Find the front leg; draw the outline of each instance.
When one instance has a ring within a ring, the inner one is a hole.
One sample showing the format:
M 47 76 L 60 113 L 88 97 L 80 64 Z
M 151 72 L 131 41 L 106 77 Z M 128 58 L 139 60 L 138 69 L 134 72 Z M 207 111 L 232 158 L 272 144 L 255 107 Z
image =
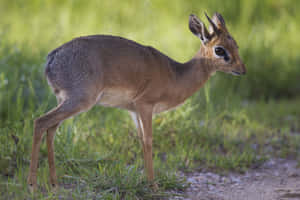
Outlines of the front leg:
M 138 131 L 142 133 L 139 135 L 143 137 L 141 137 L 143 147 L 144 159 L 145 167 L 147 175 L 148 181 L 152 183 L 153 183 L 154 188 L 155 189 L 157 189 L 157 185 L 153 182 L 154 180 L 154 173 L 152 155 L 152 116 L 153 106 L 145 105 L 137 105 L 137 115 L 138 127 L 139 125 Z

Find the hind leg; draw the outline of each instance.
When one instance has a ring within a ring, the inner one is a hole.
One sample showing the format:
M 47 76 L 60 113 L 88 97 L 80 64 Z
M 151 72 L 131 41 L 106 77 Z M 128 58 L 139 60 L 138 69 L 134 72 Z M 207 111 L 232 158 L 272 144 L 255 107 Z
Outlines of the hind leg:
M 48 160 L 50 176 L 50 183 L 53 188 L 56 188 L 57 186 L 57 179 L 55 167 L 54 149 L 54 139 L 55 133 L 57 129 L 59 126 L 59 124 L 56 124 L 47 130 L 47 144 L 48 156 Z
M 33 191 L 37 188 L 37 174 L 38 158 L 39 150 L 43 135 L 44 131 L 48 131 L 49 136 L 47 136 L 48 152 L 50 151 L 48 159 L 52 181 L 52 183 L 56 183 L 56 175 L 54 167 L 54 155 L 53 140 L 55 131 L 60 123 L 67 118 L 72 116 L 80 112 L 88 109 L 94 104 L 90 101 L 80 98 L 68 98 L 59 105 L 57 107 L 41 117 L 35 120 L 34 127 L 34 131 L 32 149 L 30 166 L 28 179 L 27 180 L 30 190 Z
M 56 188 L 57 186 L 57 179 L 55 167 L 54 147 L 54 141 L 55 133 L 60 124 L 56 124 L 47 130 L 47 143 L 48 157 L 48 161 L 50 176 L 50 183 L 53 188 Z M 58 104 L 60 104 L 62 100 L 61 101 L 60 97 L 57 97 Z

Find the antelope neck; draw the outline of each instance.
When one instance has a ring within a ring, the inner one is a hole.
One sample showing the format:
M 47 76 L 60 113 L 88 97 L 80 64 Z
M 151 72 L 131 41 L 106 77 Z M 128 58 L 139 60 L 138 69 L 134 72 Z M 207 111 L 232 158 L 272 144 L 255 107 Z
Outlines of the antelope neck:
M 203 86 L 203 85 L 210 77 L 216 70 L 214 65 L 212 61 L 211 60 L 201 56 L 198 53 L 196 56 L 189 61 L 185 63 L 179 63 L 175 61 L 171 60 L 170 64 L 171 68 L 175 75 L 174 82 L 174 88 L 175 88 L 180 91 L 181 94 L 184 94 L 185 98 L 187 98 L 190 96 Z

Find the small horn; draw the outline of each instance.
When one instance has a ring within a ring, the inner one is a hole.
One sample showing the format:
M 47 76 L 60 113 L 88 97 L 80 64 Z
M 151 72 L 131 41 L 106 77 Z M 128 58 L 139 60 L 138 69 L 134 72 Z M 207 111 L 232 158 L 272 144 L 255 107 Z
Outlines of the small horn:
M 208 20 L 214 31 L 214 32 L 218 34 L 219 32 L 218 28 L 217 27 L 213 21 L 209 18 L 206 12 L 205 11 L 205 15 Z

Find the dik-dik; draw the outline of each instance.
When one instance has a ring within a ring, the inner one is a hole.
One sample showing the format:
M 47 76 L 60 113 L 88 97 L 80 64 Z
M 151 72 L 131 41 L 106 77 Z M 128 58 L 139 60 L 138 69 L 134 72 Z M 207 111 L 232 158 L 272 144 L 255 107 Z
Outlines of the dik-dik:
M 31 190 L 35 190 L 37 186 L 37 175 L 38 155 L 43 133 L 47 132 L 47 140 L 48 158 L 50 173 L 50 182 L 53 187 L 57 187 L 57 179 L 54 162 L 54 148 L 53 143 L 55 131 L 64 120 L 81 112 L 86 111 L 96 105 L 100 105 L 125 109 L 129 111 L 136 125 L 143 149 L 145 169 L 149 181 L 155 186 L 154 179 L 154 172 L 152 160 L 152 115 L 172 109 L 181 104 L 199 89 L 217 70 L 234 75 L 244 75 L 246 71 L 245 66 L 239 56 L 237 43 L 227 30 L 223 17 L 216 12 L 211 20 L 206 14 L 210 26 L 208 31 L 205 26 L 194 14 L 189 16 L 189 30 L 200 39 L 202 46 L 192 59 L 185 63 L 179 63 L 152 47 L 142 45 L 130 40 L 119 37 L 104 35 L 96 35 L 76 38 L 66 43 L 49 53 L 45 69 L 45 75 L 57 99 L 58 106 L 44 115 L 35 120 L 31 159 L 28 183 Z

